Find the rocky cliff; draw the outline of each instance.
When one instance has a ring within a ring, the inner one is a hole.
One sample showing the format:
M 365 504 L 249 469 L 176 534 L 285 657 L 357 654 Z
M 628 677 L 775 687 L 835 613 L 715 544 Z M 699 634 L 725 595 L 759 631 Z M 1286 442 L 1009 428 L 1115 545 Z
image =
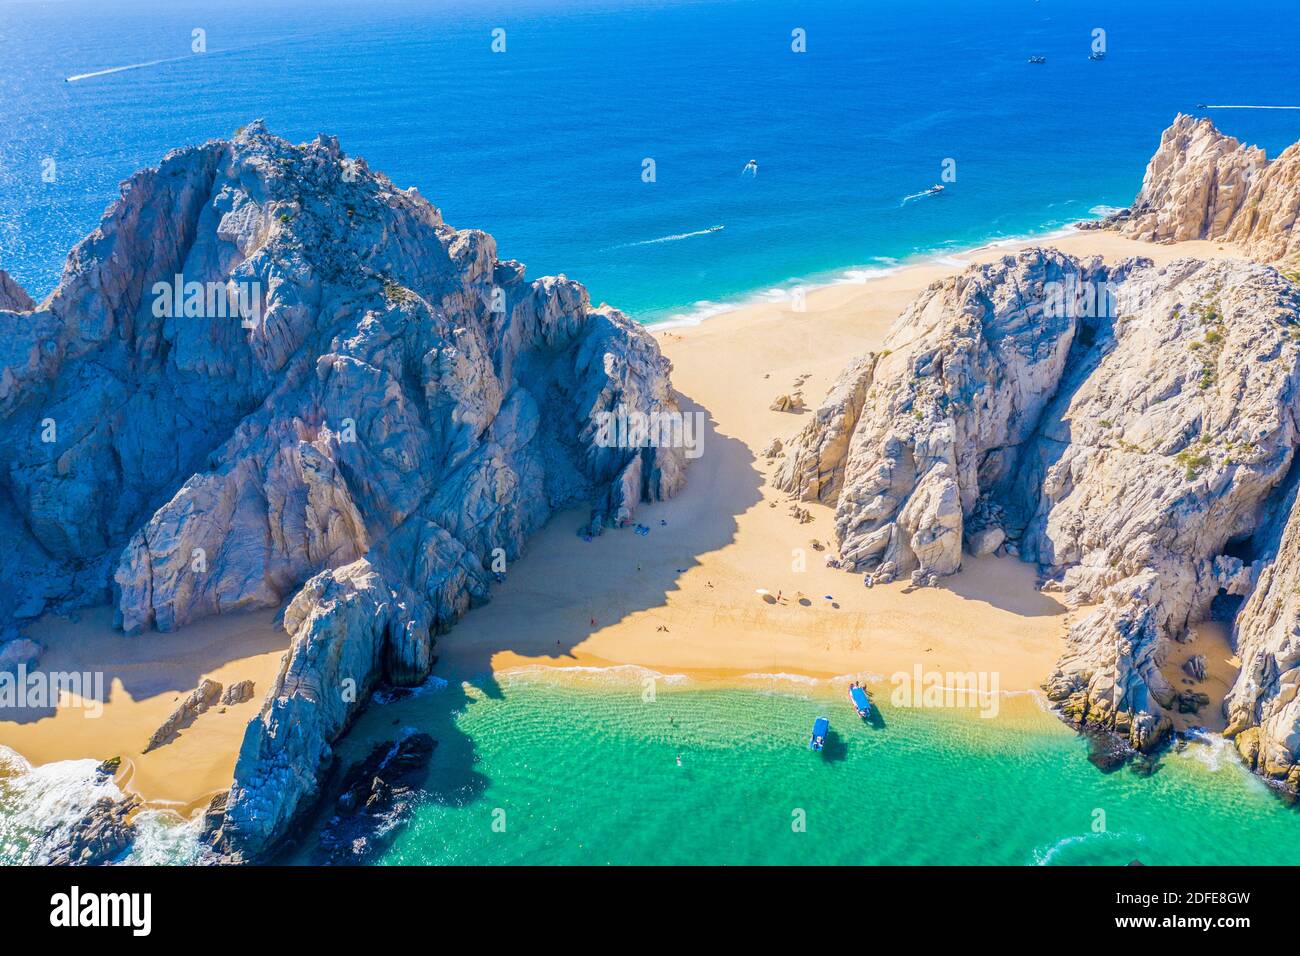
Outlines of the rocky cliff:
M 13 312 L 27 312 L 32 311 L 37 307 L 28 295 L 4 270 L 0 270 L 0 311 Z
M 1131 207 L 1104 221 L 1104 225 L 1133 238 L 1158 242 L 1204 239 L 1234 242 L 1250 257 L 1263 262 L 1295 262 L 1300 256 L 1300 143 L 1292 145 L 1270 162 L 1261 148 L 1245 145 L 1219 131 L 1210 119 L 1180 114 L 1162 135 L 1160 145 L 1148 165 L 1140 192 Z
M 900 317 L 879 351 L 853 362 L 806 427 L 787 446 L 775 482 L 799 498 L 833 504 L 841 561 L 873 583 L 910 573 L 913 584 L 926 585 L 959 569 L 964 551 L 1012 553 L 1040 564 L 1047 584 L 1073 606 L 1092 606 L 1070 630 L 1070 650 L 1048 683 L 1049 694 L 1076 723 L 1119 733 L 1138 749 L 1150 749 L 1166 732 L 1175 693 L 1159 672 L 1168 641 L 1182 638 L 1220 595 L 1245 597 L 1267 561 L 1241 555 L 1240 543 L 1267 531 L 1286 493 L 1300 432 L 1300 289 L 1270 267 L 1181 259 L 1160 270 L 1139 259 L 1112 268 L 1045 250 L 1029 250 L 932 285 Z M 1270 741 L 1286 741 L 1294 764 L 1295 715 L 1284 683 L 1275 680 L 1259 715 L 1285 713 Z M 1295 666 L 1295 649 L 1281 646 L 1274 612 L 1256 626 L 1276 663 L 1259 665 L 1268 676 Z
M 488 593 L 489 567 L 518 557 L 527 537 L 560 508 L 591 500 L 595 527 L 625 520 L 639 501 L 668 497 L 683 483 L 681 449 L 603 447 L 596 416 L 621 406 L 650 414 L 676 411 L 665 361 L 652 339 L 616 310 L 591 307 L 585 289 L 562 276 L 526 281 L 521 263 L 499 259 L 490 235 L 451 228 L 428 201 L 345 155 L 330 136 L 295 147 L 254 122 L 230 140 L 180 150 L 125 182 L 98 229 L 72 251 L 57 289 L 39 308 L 11 291 L 0 305 L 0 533 L 7 545 L 0 553 L 0 627 L 112 597 L 123 629 L 169 631 L 204 616 L 289 602 L 284 621 L 292 642 L 278 680 L 246 738 L 217 842 L 250 858 L 263 853 L 311 798 L 333 742 L 377 683 L 416 684 L 430 671 L 433 638 Z
M 1278 518 L 1286 522 L 1280 534 L 1268 533 L 1263 536 L 1267 549 L 1261 560 L 1258 581 L 1237 616 L 1233 643 L 1243 668 L 1225 702 L 1228 735 L 1234 737 L 1237 748 L 1249 766 L 1263 776 L 1300 793 L 1300 511 L 1293 491 L 1278 510 Z

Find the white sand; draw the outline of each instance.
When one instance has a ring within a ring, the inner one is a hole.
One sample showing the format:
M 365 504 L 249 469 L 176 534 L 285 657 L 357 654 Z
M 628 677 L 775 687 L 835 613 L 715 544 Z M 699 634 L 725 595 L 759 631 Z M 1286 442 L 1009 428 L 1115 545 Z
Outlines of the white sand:
M 118 785 L 125 791 L 138 793 L 154 806 L 171 806 L 184 815 L 206 803 L 212 794 L 228 788 L 244 730 L 276 676 L 289 636 L 273 623 L 274 612 L 266 611 L 210 618 L 170 634 L 149 633 L 130 638 L 112 628 L 112 608 L 86 610 L 76 622 L 48 615 L 26 632 L 46 648 L 37 667 L 42 672 L 71 671 L 101 673 L 105 699 L 101 709 L 77 698 L 66 698 L 52 715 L 48 710 L 19 712 L 17 720 L 0 720 L 0 743 L 18 752 L 34 765 L 65 759 L 122 757 Z M 247 678 L 256 682 L 254 699 L 223 709 L 218 704 L 168 743 L 146 754 L 142 752 L 150 737 L 205 676 L 227 685 Z M 85 697 L 94 697 L 91 687 L 85 687 Z
M 921 289 L 965 266 L 925 264 L 856 284 L 835 285 L 808 294 L 802 313 L 787 302 L 745 306 L 693 326 L 657 332 L 686 408 L 703 408 L 711 420 L 702 457 L 690 464 L 686 491 L 672 501 L 642 508 L 636 518 L 652 528 L 648 538 L 617 530 L 587 544 L 574 535 L 586 511 L 557 515 L 534 541 L 489 605 L 472 613 L 442 642 L 440 674 L 464 677 L 528 663 L 601 666 L 632 663 L 665 672 L 707 672 L 718 676 L 773 672 L 824 676 L 850 673 L 888 675 L 900 670 L 997 671 L 1003 691 L 1036 688 L 1064 649 L 1065 608 L 1035 589 L 1035 568 L 1013 559 L 967 560 L 962 572 L 936 588 L 910 592 L 905 583 L 865 590 L 860 576 L 826 569 L 809 540 L 832 537 L 831 512 L 808 504 L 816 520 L 802 525 L 789 515 L 789 502 L 766 484 L 774 469 L 759 453 L 774 436 L 786 440 L 802 426 L 804 416 L 768 410 L 777 394 L 793 392 L 796 377 L 808 375 L 801 390 L 814 408 L 851 356 L 878 346 L 897 315 Z M 1050 243 L 1068 253 L 1117 259 L 1140 254 L 1162 263 L 1182 255 L 1225 256 L 1236 252 L 1207 241 L 1160 247 L 1096 232 L 1082 232 Z M 964 262 L 991 262 L 1015 249 L 988 248 L 963 256 Z M 784 596 L 781 605 L 770 605 L 754 592 L 761 587 Z M 797 548 L 805 550 L 806 570 L 796 572 Z

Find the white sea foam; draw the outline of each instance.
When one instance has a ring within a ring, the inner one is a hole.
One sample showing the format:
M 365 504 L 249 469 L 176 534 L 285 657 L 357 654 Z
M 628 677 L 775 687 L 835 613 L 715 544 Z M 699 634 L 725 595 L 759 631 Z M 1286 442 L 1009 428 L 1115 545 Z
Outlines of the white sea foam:
M 901 261 L 895 258 L 882 256 L 873 260 L 880 265 L 866 265 L 842 270 L 829 277 L 791 278 L 785 284 L 755 291 L 726 301 L 698 300 L 691 308 L 645 323 L 649 331 L 662 331 L 696 326 L 711 318 L 757 304 L 768 304 L 792 299 L 796 290 L 810 293 L 838 285 L 863 284 L 873 279 L 896 274 L 911 266 L 940 265 L 960 268 L 970 264 L 964 256 L 990 249 L 997 249 L 1025 244 L 1050 242 L 1077 233 L 1077 227 L 1070 225 L 1046 232 L 1004 237 L 965 249 L 929 253 Z M 665 237 L 651 242 L 665 241 L 679 237 Z
M 1032 852 L 1034 865 L 1045 866 L 1050 865 L 1059 854 L 1071 847 L 1093 842 L 1121 839 L 1129 836 L 1120 832 L 1103 831 L 1071 835 L 1061 838 L 1048 846 L 1035 848 Z
M 53 850 L 68 834 L 71 827 L 100 799 L 122 800 L 125 796 L 111 776 L 97 773 L 98 761 L 91 759 L 57 761 L 34 767 L 18 754 L 0 744 L 0 864 L 47 864 Z M 134 815 L 137 831 L 130 850 L 123 863 L 141 865 L 194 862 L 202 853 L 199 837 L 202 825 L 202 811 L 187 820 L 174 810 L 150 805 Z
M 372 699 L 376 704 L 384 705 L 400 700 L 421 696 L 428 692 L 438 692 L 449 686 L 449 681 L 435 675 L 430 675 L 423 683 L 412 688 L 396 688 L 377 691 L 373 694 Z
M 640 665 L 623 664 L 600 667 L 591 665 L 552 666 L 541 664 L 530 664 L 508 668 L 498 672 L 498 677 L 505 679 L 517 677 L 547 677 L 554 678 L 558 676 L 573 677 L 598 681 L 625 683 L 638 682 L 650 679 L 672 686 L 689 683 L 690 677 L 684 674 L 666 674 Z
M 119 800 L 124 797 L 111 776 L 96 773 L 98 761 L 91 759 L 57 761 L 34 767 L 18 754 L 0 744 L 0 863 L 40 864 L 46 861 L 49 850 L 96 801 L 104 797 Z
M 1213 773 L 1225 769 L 1239 769 L 1241 765 L 1234 745 L 1219 734 L 1212 733 L 1201 728 L 1191 728 L 1184 733 L 1190 744 L 1181 751 L 1181 755 L 1195 759 Z
M 153 866 L 196 863 L 212 852 L 200 842 L 203 821 L 203 812 L 196 812 L 189 821 L 172 810 L 150 808 L 141 811 L 135 816 L 136 834 L 130 853 L 122 862 L 127 865 Z

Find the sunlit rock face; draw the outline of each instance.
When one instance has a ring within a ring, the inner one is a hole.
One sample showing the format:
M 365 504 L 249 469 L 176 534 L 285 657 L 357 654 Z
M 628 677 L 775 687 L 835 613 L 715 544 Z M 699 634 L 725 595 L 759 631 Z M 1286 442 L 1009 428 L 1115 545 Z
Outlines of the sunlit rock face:
M 1296 620 L 1287 586 L 1295 571 L 1280 544 L 1300 435 L 1300 288 L 1271 268 L 1243 262 L 1178 260 L 1159 270 L 1143 259 L 1111 267 L 1042 250 L 1029 250 L 932 285 L 900 316 L 879 351 L 853 361 L 800 434 L 786 445 L 775 483 L 798 497 L 834 506 L 840 562 L 875 583 L 906 574 L 922 586 L 959 570 L 965 552 L 1016 554 L 1041 566 L 1046 585 L 1082 611 L 1069 631 L 1069 650 L 1048 682 L 1048 693 L 1074 722 L 1118 733 L 1137 749 L 1151 749 L 1167 732 L 1176 694 L 1159 671 L 1168 644 L 1208 617 L 1216 596 L 1249 597 L 1237 628 L 1245 667 L 1255 672 L 1253 696 L 1240 684 L 1230 701 L 1236 727 L 1259 727 L 1260 762 L 1272 776 L 1292 774 L 1298 725 L 1295 712 Z M 1231 552 L 1251 538 L 1258 544 L 1246 560 Z
M 1220 132 L 1210 119 L 1180 114 L 1162 135 L 1160 145 L 1148 165 L 1140 192 L 1132 206 L 1107 222 L 1132 238 L 1160 242 L 1205 239 L 1234 242 L 1248 255 L 1261 262 L 1293 262 L 1300 253 L 1300 143 L 1294 144 L 1270 161 L 1262 149 L 1246 145 Z
M 599 414 L 621 408 L 648 415 L 677 413 L 665 360 L 652 338 L 614 308 L 592 308 L 584 287 L 561 276 L 526 281 L 521 263 L 499 259 L 490 235 L 449 227 L 431 203 L 343 154 L 333 137 L 293 146 L 254 122 L 229 140 L 182 149 L 126 181 L 99 227 L 69 255 L 60 284 L 39 309 L 4 275 L 0 281 L 0 533 L 7 545 L 0 554 L 0 625 L 11 628 L 50 609 L 66 609 L 112 598 L 124 631 L 172 630 L 210 614 L 290 603 L 291 654 L 241 757 L 236 793 L 250 795 L 265 763 L 292 764 L 299 786 L 278 785 L 273 823 L 254 838 L 272 840 L 313 790 L 315 769 L 365 693 L 341 708 L 326 701 L 340 681 L 416 683 L 429 673 L 432 637 L 487 595 L 492 564 L 518 558 L 528 536 L 560 508 L 591 501 L 594 529 L 628 519 L 638 502 L 671 496 L 685 480 L 682 448 L 611 446 L 599 436 Z M 326 660 L 310 651 L 329 636 L 345 645 Z M 228 833 L 237 834 L 243 796 L 227 807 Z

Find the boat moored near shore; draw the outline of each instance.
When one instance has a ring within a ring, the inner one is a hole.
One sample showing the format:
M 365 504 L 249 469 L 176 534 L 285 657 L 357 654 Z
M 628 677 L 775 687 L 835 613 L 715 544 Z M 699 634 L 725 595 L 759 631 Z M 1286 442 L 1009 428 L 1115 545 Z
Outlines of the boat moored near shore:
M 824 716 L 819 716 L 814 723 L 811 736 L 809 743 L 809 749 L 816 751 L 820 751 L 824 748 L 829 728 L 829 719 Z
M 852 682 L 849 688 L 849 696 L 856 712 L 860 718 L 866 719 L 870 718 L 872 711 L 870 699 L 864 687 L 856 682 Z

